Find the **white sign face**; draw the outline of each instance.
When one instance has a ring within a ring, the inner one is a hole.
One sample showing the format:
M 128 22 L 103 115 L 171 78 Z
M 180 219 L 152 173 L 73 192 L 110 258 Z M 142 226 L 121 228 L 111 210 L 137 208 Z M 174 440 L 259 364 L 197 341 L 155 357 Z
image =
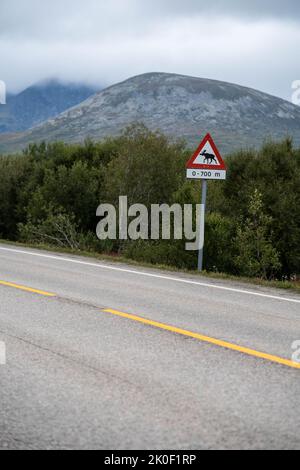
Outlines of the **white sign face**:
M 218 160 L 218 156 L 215 153 L 209 141 L 207 141 L 207 142 L 193 162 L 194 165 L 212 165 L 221 167 L 222 163 Z
M 225 180 L 227 173 L 227 169 L 226 165 L 221 156 L 210 134 L 207 134 L 187 164 L 187 179 L 214 180 Z
M 187 172 L 187 178 L 190 179 L 196 179 L 215 180 L 226 180 L 227 174 L 228 173 L 224 170 L 198 170 L 188 169 Z

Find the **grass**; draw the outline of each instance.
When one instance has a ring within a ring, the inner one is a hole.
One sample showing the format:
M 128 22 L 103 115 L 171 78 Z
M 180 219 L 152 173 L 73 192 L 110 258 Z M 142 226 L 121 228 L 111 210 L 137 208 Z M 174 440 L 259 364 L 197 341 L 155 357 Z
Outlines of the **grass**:
M 74 250 L 66 248 L 55 247 L 43 244 L 25 244 L 18 242 L 14 242 L 6 240 L 0 240 L 2 244 L 19 247 L 39 249 L 55 253 L 61 253 L 74 255 L 97 259 L 97 260 L 121 263 L 136 267 L 142 267 L 162 270 L 177 273 L 182 273 L 194 275 L 210 279 L 222 280 L 226 280 L 270 288 L 274 288 L 290 290 L 300 293 L 300 281 L 285 281 L 275 280 L 269 281 L 256 278 L 250 278 L 232 275 L 225 273 L 217 273 L 204 271 L 200 273 L 195 270 L 180 270 L 173 266 L 157 264 L 143 263 L 114 254 L 110 255 L 106 254 L 100 254 L 95 252 L 79 250 Z

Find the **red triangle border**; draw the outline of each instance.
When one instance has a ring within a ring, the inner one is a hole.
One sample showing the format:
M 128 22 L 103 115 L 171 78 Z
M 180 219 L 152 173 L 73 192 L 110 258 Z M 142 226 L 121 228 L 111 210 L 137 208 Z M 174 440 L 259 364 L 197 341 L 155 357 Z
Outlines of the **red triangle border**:
M 197 169 L 220 170 L 227 170 L 227 167 L 211 135 L 208 133 L 200 144 L 199 146 L 191 158 L 188 162 L 186 166 L 187 169 Z M 221 165 L 216 165 L 196 164 L 194 162 L 199 154 L 206 144 L 208 142 L 209 142 L 213 150 Z

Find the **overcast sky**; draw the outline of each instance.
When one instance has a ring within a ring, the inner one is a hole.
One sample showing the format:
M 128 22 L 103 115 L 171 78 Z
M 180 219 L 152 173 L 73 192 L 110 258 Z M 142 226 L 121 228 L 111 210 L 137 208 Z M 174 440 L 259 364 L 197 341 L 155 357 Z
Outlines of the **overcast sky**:
M 153 71 L 171 72 L 228 81 L 256 88 L 290 100 L 292 94 L 291 85 L 294 80 L 300 80 L 300 0 L 236 0 L 218 0 L 209 2 L 200 0 L 0 0 L 0 80 L 6 81 L 9 90 L 16 91 L 42 79 L 54 77 L 69 81 L 83 81 L 103 85 L 108 85 L 138 74 Z

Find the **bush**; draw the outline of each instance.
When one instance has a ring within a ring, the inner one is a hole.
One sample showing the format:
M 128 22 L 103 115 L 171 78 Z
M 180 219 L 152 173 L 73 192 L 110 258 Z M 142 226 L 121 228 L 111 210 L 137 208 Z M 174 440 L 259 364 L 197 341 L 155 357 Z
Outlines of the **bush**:
M 249 216 L 246 220 L 242 222 L 238 228 L 235 243 L 237 251 L 237 255 L 234 260 L 238 273 L 244 275 L 251 277 L 259 277 L 263 279 L 271 279 L 280 272 L 281 266 L 279 254 L 272 244 L 270 229 L 272 225 L 272 218 L 264 214 L 263 208 L 262 197 L 261 193 L 256 189 L 249 201 Z
M 74 222 L 74 217 L 61 213 L 54 215 L 53 213 L 49 213 L 46 219 L 36 223 L 29 221 L 25 224 L 19 224 L 19 236 L 21 241 L 25 242 L 51 245 L 61 247 L 74 249 L 79 249 L 80 245 L 76 226 Z
M 185 249 L 185 242 L 181 241 L 151 241 L 139 240 L 135 242 L 130 241 L 124 246 L 123 254 L 126 258 L 145 263 L 172 266 L 182 269 L 195 269 L 197 266 L 197 252 L 187 252 Z
M 234 246 L 233 241 L 235 234 L 236 227 L 235 226 L 235 222 L 231 219 L 219 213 L 209 213 L 206 218 L 205 244 L 204 259 L 204 266 L 207 271 L 220 272 L 232 272 L 234 265 L 233 259 L 234 257 Z

